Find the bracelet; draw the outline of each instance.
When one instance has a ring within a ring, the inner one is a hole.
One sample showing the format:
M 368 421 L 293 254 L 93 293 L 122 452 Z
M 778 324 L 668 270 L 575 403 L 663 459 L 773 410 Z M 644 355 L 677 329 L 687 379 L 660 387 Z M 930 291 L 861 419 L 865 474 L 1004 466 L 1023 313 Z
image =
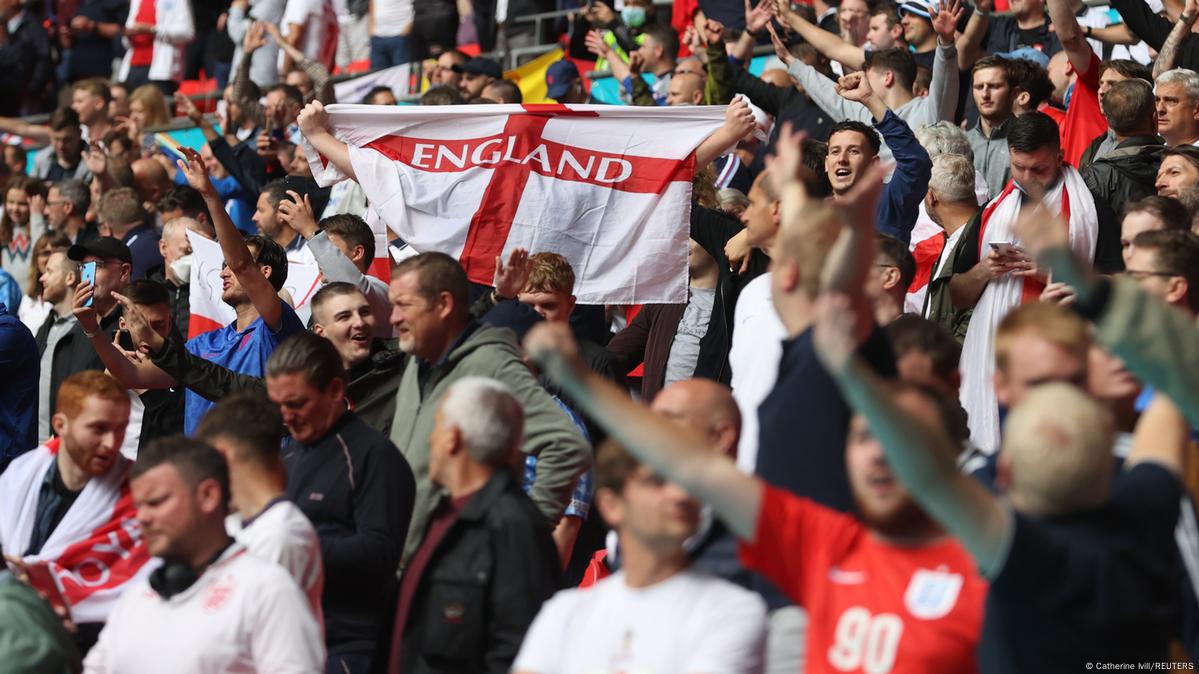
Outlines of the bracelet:
M 1181 14 L 1179 18 L 1180 23 L 1189 23 L 1193 21 L 1193 19 L 1184 14 Z
M 1087 38 L 1091 38 L 1092 36 L 1092 27 L 1090 26 L 1086 26 L 1084 31 Z
M 90 332 L 90 333 L 85 330 L 83 330 L 83 332 L 84 336 L 90 340 L 100 333 L 100 332 L 99 328 L 98 330 L 94 332 Z

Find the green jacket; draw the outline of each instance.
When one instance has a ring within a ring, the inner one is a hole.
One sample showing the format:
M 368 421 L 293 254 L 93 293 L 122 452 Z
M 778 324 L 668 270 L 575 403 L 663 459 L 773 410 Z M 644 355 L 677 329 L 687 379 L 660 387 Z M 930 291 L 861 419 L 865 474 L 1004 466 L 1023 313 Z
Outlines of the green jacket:
M 1199 425 L 1199 330 L 1193 317 L 1148 296 L 1134 280 L 1116 277 L 1111 283 L 1095 317 L 1096 341 L 1121 358 L 1131 372 L 1169 397 L 1192 425 Z
M 930 320 L 940 324 L 952 333 L 959 343 L 963 343 L 974 308 L 962 310 L 955 308 L 952 301 L 949 285 L 952 278 L 955 265 L 963 249 L 963 242 L 969 238 L 978 239 L 969 235 L 971 229 L 977 230 L 981 220 L 981 209 L 965 226 L 952 247 L 944 249 L 934 265 L 934 270 L 940 265 L 942 260 L 947 260 L 939 272 L 930 278 L 924 306 L 924 316 Z
M 431 365 L 417 358 L 409 359 L 399 382 L 391 439 L 405 456 L 417 479 L 417 492 L 402 563 L 406 564 L 424 536 L 427 524 L 442 495 L 429 479 L 429 438 L 434 426 L 434 416 L 443 396 L 456 381 L 465 377 L 478 376 L 495 379 L 506 385 L 521 404 L 525 414 L 523 453 L 538 456 L 536 479 L 528 495 L 553 527 L 569 503 L 576 480 L 592 465 L 591 449 L 569 417 L 542 387 L 524 362 L 512 330 L 473 323 L 469 335 L 454 347 L 442 362 Z
M 80 655 L 73 640 L 45 600 L 30 587 L 14 580 L 6 573 L 7 578 L 0 579 L 0 664 L 0 670 L 25 674 L 71 674 L 82 670 Z

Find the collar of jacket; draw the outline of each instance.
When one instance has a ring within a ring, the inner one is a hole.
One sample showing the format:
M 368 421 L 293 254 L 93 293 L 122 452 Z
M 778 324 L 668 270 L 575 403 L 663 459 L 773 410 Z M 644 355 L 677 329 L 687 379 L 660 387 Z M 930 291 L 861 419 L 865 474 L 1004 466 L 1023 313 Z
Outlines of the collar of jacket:
M 1016 117 L 1012 115 L 1000 125 L 992 127 L 991 135 L 987 136 L 983 131 L 981 115 L 976 123 L 974 128 L 979 134 L 983 138 L 990 141 L 995 140 L 1006 139 L 1008 130 L 1010 126 L 1010 122 Z
M 459 520 L 474 521 L 481 521 L 500 496 L 514 486 L 514 477 L 510 471 L 501 469 L 496 471 L 484 485 L 470 500 L 459 515 Z

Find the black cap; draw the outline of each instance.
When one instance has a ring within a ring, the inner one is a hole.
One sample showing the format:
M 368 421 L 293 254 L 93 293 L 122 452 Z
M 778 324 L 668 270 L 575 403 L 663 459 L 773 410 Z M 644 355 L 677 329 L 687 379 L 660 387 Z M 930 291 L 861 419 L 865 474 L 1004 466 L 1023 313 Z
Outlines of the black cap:
M 88 256 L 94 256 L 105 260 L 115 259 L 125 263 L 132 263 L 132 258 L 130 250 L 126 244 L 114 237 L 98 237 L 71 246 L 68 250 L 68 258 L 74 261 L 82 261 Z
M 456 65 L 452 66 L 452 70 L 460 74 L 483 75 L 491 77 L 495 79 L 502 79 L 503 75 L 502 69 L 499 63 L 495 60 L 478 57 L 470 59 L 460 66 Z

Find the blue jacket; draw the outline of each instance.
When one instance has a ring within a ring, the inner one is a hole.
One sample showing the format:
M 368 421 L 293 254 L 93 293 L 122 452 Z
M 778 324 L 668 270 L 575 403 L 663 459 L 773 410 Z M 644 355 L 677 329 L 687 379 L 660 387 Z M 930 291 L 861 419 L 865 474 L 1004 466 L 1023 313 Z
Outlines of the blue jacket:
M 0 303 L 0 380 L 6 383 L 0 387 L 0 473 L 16 457 L 36 446 L 39 374 L 38 349 L 31 331 L 8 309 L 6 304 Z
M 910 243 L 911 232 L 918 217 L 919 207 L 927 191 L 931 172 L 931 160 L 927 152 L 916 139 L 912 130 L 906 122 L 888 110 L 883 119 L 874 123 L 885 144 L 892 150 L 896 164 L 891 180 L 885 187 L 876 209 L 876 228 L 878 232 L 896 237 L 906 244 Z

